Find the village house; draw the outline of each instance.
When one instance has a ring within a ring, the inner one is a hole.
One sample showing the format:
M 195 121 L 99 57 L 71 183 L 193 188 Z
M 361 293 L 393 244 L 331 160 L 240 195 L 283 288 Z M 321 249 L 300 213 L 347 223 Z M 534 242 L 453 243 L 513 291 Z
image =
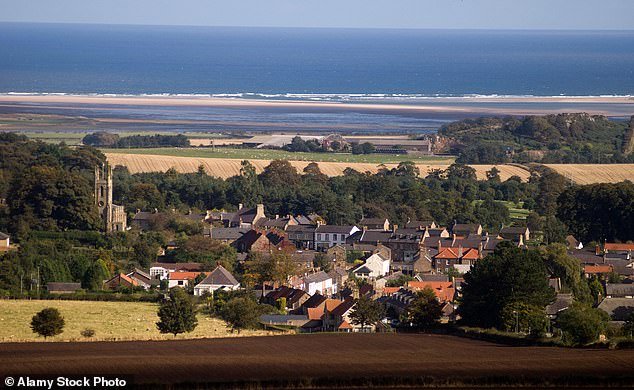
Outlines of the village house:
M 266 218 L 263 204 L 258 204 L 253 208 L 247 208 L 242 205 L 244 204 L 239 204 L 237 212 L 225 212 L 221 214 L 221 220 L 225 227 L 238 227 L 251 229 L 255 227 L 258 221 Z
M 190 281 L 194 281 L 202 272 L 194 272 L 178 271 L 169 273 L 168 278 L 168 288 L 170 289 L 176 287 L 186 288 L 189 284 Z
M 305 276 L 301 279 L 301 289 L 307 292 L 311 296 L 317 293 L 327 296 L 330 296 L 337 293 L 337 285 L 333 283 L 332 277 L 323 271 L 319 271 Z
M 135 269 L 126 275 L 131 279 L 137 282 L 138 286 L 142 287 L 146 290 L 148 290 L 153 286 L 158 286 L 160 282 L 156 279 L 154 279 L 147 273 L 139 269 L 135 268 Z
M 280 217 L 279 215 L 275 215 L 275 218 L 263 218 L 256 221 L 255 226 L 259 228 L 266 229 L 275 229 L 285 231 L 291 226 L 295 226 L 299 225 L 299 223 L 294 216 L 288 215 L 284 217 Z
M 315 233 L 317 226 L 313 225 L 291 225 L 287 227 L 286 232 L 290 241 L 293 242 L 298 249 L 311 249 L 311 250 L 315 248 Z
M 225 268 L 221 265 L 218 265 L 215 269 L 206 275 L 206 276 L 201 282 L 194 286 L 194 296 L 200 296 L 206 293 L 213 293 L 217 290 L 226 290 L 233 291 L 239 289 L 240 285 L 234 276 Z
M 325 250 L 333 246 L 340 244 L 345 244 L 348 237 L 361 229 L 355 226 L 320 225 L 315 230 L 315 236 L 314 241 L 316 250 Z
M 599 265 L 601 264 L 593 265 L 587 264 L 583 266 L 584 275 L 587 279 L 593 276 L 596 276 L 603 279 L 607 278 L 607 276 L 613 272 L 613 267 L 610 265 Z
M 348 332 L 359 331 L 361 327 L 353 325 L 351 320 L 350 315 L 356 303 L 356 299 L 349 297 L 330 310 L 325 310 L 322 318 L 324 331 L 331 331 Z
M 610 317 L 612 321 L 622 322 L 627 321 L 634 312 L 634 299 L 630 298 L 605 298 L 600 303 L 597 308 L 607 313 Z
M 458 236 L 462 237 L 466 237 L 472 234 L 478 235 L 482 235 L 483 230 L 481 224 L 459 224 L 455 223 L 452 228 L 452 233 Z
M 530 230 L 526 227 L 504 227 L 499 231 L 499 236 L 507 240 L 526 243 L 530 240 Z
M 419 291 L 424 289 L 429 288 L 434 292 L 437 298 L 441 303 L 448 302 L 454 302 L 455 292 L 454 284 L 450 281 L 445 282 L 443 281 L 409 281 L 406 286 L 413 291 Z
M 211 227 L 205 229 L 203 235 L 211 239 L 220 241 L 227 244 L 231 244 L 240 238 L 244 234 L 250 230 L 249 228 L 233 227 L 229 228 L 221 227 Z
M 468 270 L 482 257 L 477 249 L 470 248 L 465 250 L 461 247 L 456 248 L 454 247 L 444 247 L 433 257 L 432 265 L 435 272 L 440 273 L 445 273 L 452 268 L 457 268 L 458 265 L 466 265 Z
M 169 278 L 169 274 L 173 272 L 198 272 L 202 271 L 203 267 L 201 263 L 169 263 L 153 262 L 150 266 L 149 274 L 152 279 L 156 279 L 165 280 Z
M 408 219 L 404 227 L 410 229 L 424 230 L 426 228 L 430 229 L 434 229 L 437 228 L 435 221 L 431 220 L 414 220 Z
M 285 299 L 285 308 L 290 311 L 299 309 L 310 297 L 305 291 L 286 286 L 281 286 L 276 289 L 266 294 L 263 302 L 272 306 L 276 306 L 280 300 Z
M 353 270 L 352 273 L 357 277 L 363 279 L 376 279 L 382 277 L 386 275 L 390 272 L 390 258 L 385 258 L 379 253 L 375 253 L 366 259 L 364 263 Z
M 630 298 L 630 299 L 634 298 L 634 284 L 632 283 L 624 284 L 626 283 L 615 283 L 617 284 L 610 283 L 606 283 L 605 288 L 606 294 L 606 298 Z
M 104 282 L 104 290 L 116 290 L 122 288 L 132 289 L 138 286 L 137 282 L 126 275 L 122 273 L 119 273 L 108 280 Z
M 370 230 L 389 231 L 390 229 L 390 221 L 386 218 L 362 218 L 359 224 L 362 229 Z

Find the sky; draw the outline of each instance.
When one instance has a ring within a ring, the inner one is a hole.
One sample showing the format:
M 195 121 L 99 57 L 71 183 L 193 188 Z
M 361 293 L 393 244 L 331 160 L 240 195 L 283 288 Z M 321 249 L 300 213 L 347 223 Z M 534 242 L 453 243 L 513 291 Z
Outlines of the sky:
M 228 26 L 303 27 L 388 28 L 511 29 L 551 29 L 634 30 L 634 0 L 0 0 L 0 21 L 11 22 L 91 23 L 114 24 Z

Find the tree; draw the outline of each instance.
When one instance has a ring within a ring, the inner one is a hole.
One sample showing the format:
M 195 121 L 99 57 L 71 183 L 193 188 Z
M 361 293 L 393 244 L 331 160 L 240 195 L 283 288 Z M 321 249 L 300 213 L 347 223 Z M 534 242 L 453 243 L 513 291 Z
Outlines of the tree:
M 45 308 L 32 317 L 31 328 L 34 333 L 36 333 L 45 338 L 54 336 L 62 333 L 64 328 L 65 322 L 57 308 Z
M 225 303 L 220 313 L 222 319 L 228 323 L 232 330 L 237 330 L 239 334 L 242 329 L 254 329 L 258 326 L 259 318 L 263 311 L 261 307 L 250 297 L 238 297 L 232 299 Z
M 609 315 L 600 309 L 596 309 L 577 303 L 576 303 L 558 315 L 557 326 L 562 330 L 564 340 L 575 345 L 584 345 L 595 341 L 598 337 L 606 328 L 609 319 Z
M 332 268 L 332 261 L 331 261 L 326 253 L 325 253 L 320 252 L 315 255 L 313 262 L 313 266 L 325 272 L 330 272 Z
M 544 309 L 533 305 L 529 305 L 521 302 L 513 302 L 502 309 L 501 316 L 502 328 L 507 331 L 513 331 L 527 333 L 536 336 L 541 335 L 546 331 L 547 325 L 547 319 Z
M 622 333 L 625 337 L 629 337 L 630 338 L 634 337 L 634 312 L 629 315 L 622 328 Z
M 383 306 L 378 302 L 373 300 L 366 296 L 364 296 L 358 299 L 350 315 L 351 320 L 353 324 L 361 326 L 362 332 L 367 325 L 374 324 L 383 318 L 385 312 Z
M 172 333 L 175 338 L 177 334 L 194 331 L 198 323 L 196 316 L 196 310 L 191 298 L 183 289 L 178 287 L 171 290 L 168 298 L 161 302 L 158 312 L 159 322 L 157 322 L 157 327 L 161 333 Z
M 409 306 L 408 315 L 409 320 L 415 327 L 424 329 L 434 326 L 438 321 L 442 314 L 442 308 L 434 292 L 431 288 L 428 287 L 416 293 L 416 296 Z
M 548 284 L 547 278 L 548 274 L 546 266 L 539 252 L 535 250 L 520 249 L 507 242 L 501 242 L 497 247 L 494 253 L 477 262 L 465 276 L 462 291 L 461 305 L 458 309 L 464 323 L 471 326 L 502 328 L 501 313 L 504 307 L 515 302 L 520 302 L 538 307 L 542 309 L 554 300 L 555 295 L 554 291 Z

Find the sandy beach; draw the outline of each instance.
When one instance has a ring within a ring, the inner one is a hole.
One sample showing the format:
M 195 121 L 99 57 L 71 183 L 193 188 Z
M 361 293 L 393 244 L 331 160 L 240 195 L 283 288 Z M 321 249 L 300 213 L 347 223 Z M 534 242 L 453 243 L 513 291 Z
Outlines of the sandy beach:
M 198 106 L 221 107 L 264 107 L 351 108 L 362 110 L 393 110 L 416 111 L 465 111 L 469 109 L 453 105 L 463 103 L 474 104 L 508 103 L 513 104 L 522 103 L 531 104 L 535 103 L 546 104 L 599 104 L 630 105 L 634 108 L 634 97 L 629 96 L 547 97 L 503 97 L 493 96 L 471 97 L 446 97 L 411 99 L 406 102 L 396 99 L 390 99 L 390 103 L 369 102 L 361 100 L 356 102 L 291 100 L 274 100 L 196 96 L 120 96 L 98 95 L 60 95 L 0 94 L 0 103 L 5 104 L 9 103 L 64 104 L 135 105 L 160 106 Z

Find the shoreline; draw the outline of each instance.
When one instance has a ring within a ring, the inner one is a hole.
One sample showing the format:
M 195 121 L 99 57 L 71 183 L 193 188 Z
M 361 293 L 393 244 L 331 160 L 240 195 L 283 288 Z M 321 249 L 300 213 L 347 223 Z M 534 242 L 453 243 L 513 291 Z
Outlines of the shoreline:
M 465 108 L 448 106 L 428 103 L 451 103 L 455 104 L 466 103 L 474 104 L 499 103 L 522 103 L 526 104 L 539 103 L 566 104 L 617 104 L 634 105 L 634 96 L 497 96 L 439 97 L 416 97 L 412 98 L 386 97 L 378 99 L 370 96 L 351 100 L 311 100 L 307 98 L 292 99 L 288 98 L 276 99 L 266 98 L 224 97 L 206 95 L 202 96 L 186 95 L 91 95 L 69 94 L 5 94 L 0 94 L 0 103 L 5 103 L 94 104 L 168 106 L 253 107 L 277 106 L 282 107 L 338 107 L 343 108 L 400 110 L 411 111 L 442 110 L 465 111 Z

